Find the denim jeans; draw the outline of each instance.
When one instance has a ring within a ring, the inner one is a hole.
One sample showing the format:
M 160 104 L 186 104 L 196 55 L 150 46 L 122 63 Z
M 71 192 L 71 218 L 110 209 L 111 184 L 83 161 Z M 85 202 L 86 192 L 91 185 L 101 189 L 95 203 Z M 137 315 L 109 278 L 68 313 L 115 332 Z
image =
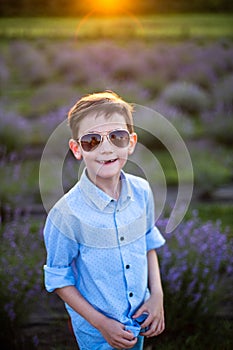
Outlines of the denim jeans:
M 138 340 L 136 344 L 132 349 L 133 350 L 143 350 L 144 337 L 139 335 L 138 338 Z

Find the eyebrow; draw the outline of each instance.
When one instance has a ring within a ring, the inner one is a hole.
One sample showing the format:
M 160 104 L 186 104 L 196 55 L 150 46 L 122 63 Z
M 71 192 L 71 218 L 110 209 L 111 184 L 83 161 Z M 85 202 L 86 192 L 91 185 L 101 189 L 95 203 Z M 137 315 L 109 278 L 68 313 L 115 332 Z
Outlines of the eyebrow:
M 97 131 L 95 130 L 86 132 L 84 135 L 91 133 L 96 133 L 100 134 L 104 133 L 108 132 L 107 133 L 117 130 L 126 130 L 123 128 L 113 128 L 115 129 L 111 129 L 106 131 Z

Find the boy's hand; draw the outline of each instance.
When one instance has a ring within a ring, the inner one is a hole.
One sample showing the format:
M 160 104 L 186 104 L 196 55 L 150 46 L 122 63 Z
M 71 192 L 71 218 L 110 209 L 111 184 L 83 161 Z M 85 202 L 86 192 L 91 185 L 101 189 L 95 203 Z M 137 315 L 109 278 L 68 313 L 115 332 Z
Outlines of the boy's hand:
M 151 295 L 149 299 L 141 306 L 133 316 L 133 318 L 137 318 L 142 314 L 147 312 L 148 316 L 145 321 L 141 324 L 141 328 L 149 327 L 149 330 L 145 332 L 141 332 L 140 334 L 147 337 L 151 337 L 156 336 L 163 332 L 165 328 L 164 312 L 163 305 L 163 297 L 161 296 L 155 295 L 157 296 Z
M 124 329 L 124 325 L 119 322 L 112 319 L 106 317 L 102 325 L 98 328 L 101 333 L 108 343 L 113 347 L 117 349 L 121 349 L 124 348 L 129 349 L 133 347 L 137 342 L 137 338 L 134 337 L 133 333 Z

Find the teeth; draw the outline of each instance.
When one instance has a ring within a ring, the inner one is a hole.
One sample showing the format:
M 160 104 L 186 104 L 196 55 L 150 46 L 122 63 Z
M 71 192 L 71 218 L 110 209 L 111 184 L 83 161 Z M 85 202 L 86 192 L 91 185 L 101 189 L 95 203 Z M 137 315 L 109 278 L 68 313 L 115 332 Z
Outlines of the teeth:
M 117 159 L 111 159 L 110 160 L 98 161 L 102 164 L 109 163 L 112 162 L 113 162 Z

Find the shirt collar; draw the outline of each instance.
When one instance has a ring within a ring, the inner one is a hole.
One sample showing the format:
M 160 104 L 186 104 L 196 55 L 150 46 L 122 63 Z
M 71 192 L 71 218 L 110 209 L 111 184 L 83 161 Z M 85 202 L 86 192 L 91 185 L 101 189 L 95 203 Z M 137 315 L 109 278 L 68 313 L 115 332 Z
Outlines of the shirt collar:
M 99 188 L 93 183 L 90 180 L 87 175 L 87 173 L 86 168 L 85 168 L 80 179 L 79 184 L 79 185 L 81 189 L 84 193 L 85 197 L 101 210 L 104 210 L 110 203 L 117 202 L 117 206 L 119 210 L 127 202 L 131 199 L 133 199 L 133 195 L 131 187 L 126 175 L 122 170 L 120 176 L 120 177 L 122 185 L 121 188 L 121 192 L 118 201 L 115 200 Z

